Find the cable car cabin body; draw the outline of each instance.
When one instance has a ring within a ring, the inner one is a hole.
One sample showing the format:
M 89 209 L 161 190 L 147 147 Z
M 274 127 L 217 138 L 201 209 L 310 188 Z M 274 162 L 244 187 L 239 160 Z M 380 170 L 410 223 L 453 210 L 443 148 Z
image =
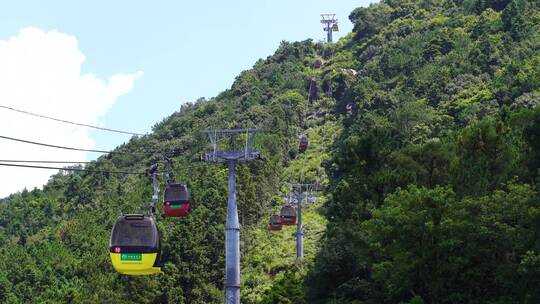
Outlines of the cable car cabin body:
M 278 215 L 274 214 L 270 216 L 270 220 L 269 222 L 268 229 L 271 231 L 281 231 L 283 225 L 281 217 Z
M 144 275 L 157 274 L 161 273 L 161 269 L 157 265 L 160 259 L 160 253 L 159 234 L 156 223 L 152 217 L 141 214 L 130 214 L 120 216 L 114 224 L 110 240 L 110 255 L 113 267 L 117 272 L 128 275 Z
M 299 150 L 302 152 L 306 151 L 308 147 L 308 140 L 307 136 L 303 135 L 300 137 Z
M 282 224 L 285 225 L 295 225 L 296 223 L 296 210 L 294 207 L 290 206 L 283 206 L 280 212 L 280 216 L 282 220 Z
M 163 197 L 164 203 L 164 216 L 171 217 L 184 217 L 188 215 L 191 211 L 191 196 L 186 184 L 170 184 L 166 186 Z

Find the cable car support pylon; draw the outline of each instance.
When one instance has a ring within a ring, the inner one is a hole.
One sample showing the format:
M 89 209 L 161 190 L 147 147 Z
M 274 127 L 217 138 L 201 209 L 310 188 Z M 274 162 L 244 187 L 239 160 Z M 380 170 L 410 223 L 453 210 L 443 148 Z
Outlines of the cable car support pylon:
M 313 190 L 318 191 L 317 184 L 309 183 L 311 184 L 289 184 L 289 202 L 296 200 L 297 206 L 297 254 L 297 258 L 303 258 L 304 254 L 303 237 L 302 210 L 302 205 L 304 204 L 304 200 L 309 203 L 309 199 L 314 199 L 318 197 L 318 195 L 311 193 Z
M 235 162 L 244 163 L 253 161 L 261 158 L 260 152 L 253 150 L 253 137 L 258 130 L 254 129 L 231 129 L 229 130 L 207 130 L 202 132 L 207 134 L 212 147 L 212 151 L 206 152 L 201 156 L 201 160 L 210 163 L 228 163 L 229 170 L 228 183 L 228 199 L 226 229 L 226 287 L 225 304 L 240 304 L 240 229 L 236 199 L 236 187 Z M 219 143 L 237 136 L 244 134 L 246 137 L 243 149 L 237 150 L 220 149 Z
M 337 31 L 339 31 L 338 22 L 339 21 L 335 18 L 335 14 L 321 14 L 321 21 L 320 21 L 323 25 L 324 26 L 323 30 L 327 32 L 327 40 L 328 44 L 333 42 L 332 36 L 332 32 Z

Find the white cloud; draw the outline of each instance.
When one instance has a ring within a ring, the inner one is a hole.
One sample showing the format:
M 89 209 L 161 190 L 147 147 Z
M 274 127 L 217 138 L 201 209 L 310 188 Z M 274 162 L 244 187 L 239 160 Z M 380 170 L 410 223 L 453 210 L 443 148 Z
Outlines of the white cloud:
M 99 117 L 107 112 L 119 96 L 126 94 L 133 88 L 134 81 L 143 75 L 141 71 L 131 74 L 115 74 L 105 81 L 92 74 L 81 74 L 81 66 L 86 58 L 78 48 L 76 37 L 55 31 L 45 32 L 39 28 L 29 27 L 21 29 L 18 35 L 5 40 L 0 40 L 0 104 L 41 114 L 89 124 L 99 124 Z M 88 129 L 60 123 L 0 109 L 0 135 L 53 144 L 91 149 L 95 146 L 89 135 Z M 86 157 L 86 152 L 80 152 L 47 148 L 0 139 L 0 159 L 57 160 L 83 161 Z M 0 198 L 21 190 L 25 187 L 29 189 L 42 186 L 55 171 L 46 170 L 0 167 Z

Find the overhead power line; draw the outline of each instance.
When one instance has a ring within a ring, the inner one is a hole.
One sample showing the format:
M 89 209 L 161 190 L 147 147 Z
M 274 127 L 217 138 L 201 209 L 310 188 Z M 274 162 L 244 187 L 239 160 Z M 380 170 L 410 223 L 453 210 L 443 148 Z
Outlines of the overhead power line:
M 0 109 L 1 108 L 33 116 L 51 120 L 64 123 L 91 128 L 106 131 L 120 133 L 124 134 L 140 136 L 144 136 L 146 134 L 125 131 L 107 128 L 92 125 L 81 123 L 66 120 L 52 117 L 34 113 L 2 105 L 0 105 Z
M 26 165 L 16 164 L 0 163 L 0 166 L 17 167 L 27 168 L 40 169 L 60 170 L 67 171 L 74 171 L 87 172 L 98 173 L 121 174 L 144 175 L 148 174 L 146 172 L 126 171 L 115 171 L 99 170 L 79 168 L 67 167 L 68 168 L 56 167 L 44 166 Z

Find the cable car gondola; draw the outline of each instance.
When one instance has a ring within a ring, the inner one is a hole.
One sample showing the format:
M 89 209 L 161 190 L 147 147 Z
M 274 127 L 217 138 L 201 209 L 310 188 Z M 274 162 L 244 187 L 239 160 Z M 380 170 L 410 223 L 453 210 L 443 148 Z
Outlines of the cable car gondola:
M 160 259 L 159 233 L 155 221 L 153 217 L 141 214 L 129 214 L 118 217 L 113 227 L 110 242 L 110 255 L 113 266 L 117 272 L 128 275 L 145 275 L 161 273 L 161 269 L 157 265 Z
M 280 215 L 283 225 L 295 225 L 296 223 L 296 210 L 294 207 L 290 206 L 285 206 L 281 208 Z
M 276 214 L 272 214 L 270 217 L 268 228 L 271 231 L 281 231 L 283 226 L 281 217 L 280 216 Z
M 301 135 L 300 140 L 299 146 L 299 150 L 302 152 L 306 151 L 308 147 L 308 139 L 306 135 Z
M 190 213 L 191 209 L 191 197 L 190 193 L 186 184 L 181 183 L 179 184 L 168 184 L 165 189 L 163 196 L 164 204 L 164 216 L 171 217 L 185 217 Z

